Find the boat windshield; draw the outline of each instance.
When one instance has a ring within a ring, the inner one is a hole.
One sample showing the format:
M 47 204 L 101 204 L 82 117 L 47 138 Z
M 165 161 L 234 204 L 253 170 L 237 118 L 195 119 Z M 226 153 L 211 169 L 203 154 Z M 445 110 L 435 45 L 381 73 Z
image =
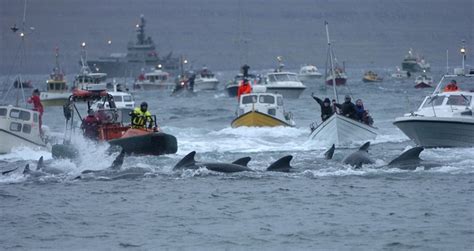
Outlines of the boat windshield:
M 472 96 L 458 95 L 450 95 L 448 98 L 446 105 L 457 106 L 469 106 L 471 102 L 472 98 Z
M 444 76 L 438 87 L 437 91 L 439 92 L 443 92 L 448 91 L 448 90 L 450 88 L 446 87 L 455 81 L 459 91 L 473 92 L 474 90 L 474 76 L 467 76 L 447 75 L 449 76 Z
M 0 116 L 6 116 L 7 112 L 7 109 L 5 108 L 0 108 Z
M 275 103 L 275 99 L 274 96 L 270 95 L 260 95 L 259 99 L 259 103 L 268 104 L 273 104 Z
M 114 97 L 114 101 L 117 102 L 122 102 L 123 100 L 122 101 L 122 96 L 112 96 Z
M 247 95 L 249 96 L 244 96 L 242 99 L 242 104 L 246 104 L 255 103 L 257 102 L 257 96 L 255 95 Z
M 125 95 L 127 96 L 123 96 L 123 101 L 125 102 L 129 102 L 133 101 L 132 98 L 132 96 L 130 95 Z
M 427 99 L 423 105 L 423 108 L 434 106 L 438 106 L 442 105 L 443 102 L 445 98 L 445 96 L 441 95 L 435 95 L 437 96 L 432 96 Z
M 272 82 L 292 81 L 298 81 L 298 79 L 296 75 L 292 74 L 272 74 L 268 76 L 269 81 Z

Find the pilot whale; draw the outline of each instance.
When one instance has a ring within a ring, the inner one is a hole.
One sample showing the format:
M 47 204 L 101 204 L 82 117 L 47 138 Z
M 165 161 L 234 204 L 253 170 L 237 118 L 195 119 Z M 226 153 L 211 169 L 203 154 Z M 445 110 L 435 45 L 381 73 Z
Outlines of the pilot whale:
M 199 162 L 195 160 L 195 156 L 196 152 L 194 151 L 189 153 L 174 166 L 173 170 L 188 169 L 194 169 L 205 168 L 212 171 L 226 173 L 231 173 L 247 171 L 256 171 L 249 168 L 248 164 L 251 159 L 250 157 L 244 157 L 237 160 L 231 163 L 211 162 Z M 265 171 L 284 172 L 288 172 L 292 169 L 290 162 L 293 157 L 289 155 L 279 159 L 270 165 Z

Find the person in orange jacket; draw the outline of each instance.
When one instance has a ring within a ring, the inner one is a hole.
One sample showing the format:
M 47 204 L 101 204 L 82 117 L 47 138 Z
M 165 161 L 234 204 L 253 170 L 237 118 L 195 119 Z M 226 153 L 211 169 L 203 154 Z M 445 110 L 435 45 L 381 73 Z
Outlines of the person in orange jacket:
M 247 94 L 252 92 L 252 88 L 248 80 L 247 79 L 243 79 L 243 82 L 239 87 L 237 95 L 237 98 L 240 99 L 240 96 L 243 94 Z
M 445 92 L 450 92 L 457 91 L 459 90 L 459 86 L 458 88 L 456 80 L 453 79 L 444 89 Z

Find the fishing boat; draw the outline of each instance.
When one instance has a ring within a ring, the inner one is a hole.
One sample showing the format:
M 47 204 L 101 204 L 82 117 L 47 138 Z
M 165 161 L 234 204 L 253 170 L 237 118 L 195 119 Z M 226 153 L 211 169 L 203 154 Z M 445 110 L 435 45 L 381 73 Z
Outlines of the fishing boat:
M 134 85 L 134 89 L 149 91 L 150 90 L 165 90 L 172 91 L 175 86 L 175 84 L 171 78 L 169 73 L 162 70 L 160 66 L 157 66 L 152 72 L 144 73 L 140 74 L 137 80 Z
M 306 65 L 301 67 L 299 72 L 298 76 L 301 81 L 306 84 L 310 83 L 314 83 L 314 82 L 322 77 L 322 75 L 319 71 L 317 67 L 313 65 Z
M 153 128 L 133 128 L 131 122 L 129 114 L 134 109 L 126 108 L 117 108 L 114 101 L 114 97 L 109 93 L 105 91 L 100 92 L 75 90 L 71 96 L 69 102 L 65 108 L 66 126 L 66 136 L 63 144 L 57 144 L 52 146 L 52 153 L 55 158 L 73 157 L 77 154 L 77 150 L 71 142 L 71 135 L 74 124 L 74 110 L 81 119 L 76 103 L 80 101 L 86 102 L 88 110 L 92 110 L 91 104 L 100 100 L 104 100 L 108 103 L 107 108 L 98 109 L 94 115 L 99 121 L 97 129 L 97 141 L 105 141 L 112 145 L 120 146 L 127 154 L 156 155 L 160 155 L 173 153 L 177 153 L 177 141 L 174 136 L 163 132 L 158 126 L 156 122 L 156 116 L 152 116 L 154 125 Z
M 300 96 L 307 87 L 298 79 L 297 73 L 289 72 L 282 71 L 280 72 L 273 72 L 266 74 L 265 78 L 264 78 L 262 83 L 266 88 L 268 92 L 277 93 L 282 94 L 284 98 L 296 99 L 300 97 Z
M 382 82 L 383 80 L 383 78 L 379 76 L 378 75 L 378 74 L 372 71 L 367 71 L 364 75 L 362 81 L 365 82 Z
M 423 72 L 430 71 L 430 64 L 426 62 L 424 58 L 414 54 L 412 49 L 409 49 L 408 53 L 403 60 L 401 64 L 402 68 L 402 70 L 409 72 Z
M 107 83 L 106 81 L 107 77 L 107 73 L 97 72 L 92 72 L 88 65 L 86 63 L 86 44 L 83 42 L 81 45 L 82 51 L 81 55 L 81 59 L 82 65 L 79 73 L 75 77 L 73 84 L 73 89 L 83 91 L 98 91 L 98 92 L 107 90 Z
M 5 105 L 0 105 L 0 154 L 11 152 L 15 147 L 27 147 L 35 149 L 47 149 L 48 147 L 46 138 L 47 137 L 41 127 L 41 121 L 40 112 L 27 108 L 27 102 L 24 98 L 23 91 L 23 85 L 19 85 L 19 89 L 16 90 L 16 104 L 14 105 L 9 104 Z M 24 14 L 23 27 L 20 29 L 12 30 L 15 35 L 18 35 L 17 31 L 19 31 L 20 42 L 20 47 L 24 47 L 26 38 L 29 34 L 25 30 L 25 25 L 26 11 Z M 14 66 L 21 69 L 23 60 L 21 54 L 19 58 L 17 58 L 18 66 Z M 23 83 L 21 75 L 17 75 L 16 80 L 19 83 Z M 11 86 L 10 87 L 5 94 L 4 99 L 10 96 Z M 23 107 L 20 106 L 20 96 L 22 96 Z M 26 10 L 26 0 L 24 9 Z
M 425 73 L 422 74 L 416 77 L 415 81 L 415 85 L 414 87 L 418 89 L 423 88 L 431 88 L 433 83 L 433 78 Z
M 96 72 L 96 71 L 105 73 L 110 77 L 123 77 L 138 76 L 141 72 L 143 67 L 153 67 L 158 65 L 162 65 L 164 71 L 174 73 L 178 71 L 179 63 L 179 59 L 173 56 L 171 51 L 169 54 L 162 56 L 156 50 L 156 46 L 152 38 L 145 33 L 146 21 L 144 15 L 141 14 L 139 23 L 135 25 L 136 31 L 136 41 L 130 41 L 127 45 L 127 53 L 113 53 L 109 56 L 104 57 L 100 57 L 97 59 L 87 61 L 87 65 Z M 108 44 L 113 43 L 109 39 Z
M 33 86 L 30 80 L 19 81 L 21 80 L 18 80 L 18 79 L 13 82 L 13 87 L 19 89 L 24 89 L 28 88 L 29 89 L 33 88 Z
M 60 66 L 59 61 L 59 51 L 56 47 L 55 60 L 56 58 L 56 63 L 52 73 L 51 72 L 50 77 L 46 82 L 47 90 L 40 93 L 41 102 L 45 106 L 61 106 L 65 104 L 71 94 L 65 79 L 64 74 Z
M 196 92 L 201 91 L 213 90 L 217 90 L 217 87 L 219 83 L 219 81 L 216 77 L 214 73 L 210 71 L 207 67 L 203 67 L 195 76 L 194 82 L 194 86 L 193 90 Z
M 401 70 L 399 67 L 396 67 L 397 70 L 393 73 L 391 75 L 392 78 L 397 79 L 406 79 L 410 77 L 411 75 L 411 73 L 410 72 Z
M 261 86 L 255 86 L 252 92 L 253 93 L 241 95 L 239 101 L 239 107 L 237 112 L 237 116 L 231 123 L 232 128 L 243 127 L 241 126 L 252 127 L 266 127 L 287 126 L 292 127 L 296 125 L 292 118 L 292 113 L 284 111 L 283 96 L 279 94 L 270 93 L 265 91 L 265 87 Z
M 377 129 L 372 126 L 349 118 L 335 113 L 328 119 L 316 126 L 313 124 L 311 127 L 311 133 L 309 138 L 329 146 L 333 144 L 337 146 L 346 146 L 352 143 L 365 141 L 375 139 L 377 135 Z M 334 57 L 329 36 L 328 22 L 325 22 L 326 31 L 328 46 L 328 60 L 329 68 L 332 72 L 331 74 L 335 76 Z M 334 98 L 337 103 L 338 99 L 336 85 L 337 87 L 336 79 L 332 77 L 332 83 Z
M 325 82 L 326 84 L 331 86 L 335 83 L 337 85 L 345 85 L 347 81 L 348 78 L 345 71 L 345 66 L 343 61 L 343 66 L 341 67 L 338 63 L 333 50 L 332 47 L 329 47 L 327 57 L 325 71 Z M 329 60 L 332 60 L 332 63 L 329 62 Z
M 445 74 L 441 79 L 432 94 L 427 96 L 416 111 L 405 114 L 401 117 L 396 118 L 393 124 L 401 130 L 404 134 L 418 145 L 425 147 L 474 147 L 474 74 L 466 73 L 464 65 L 465 51 L 461 49 L 461 54 L 463 54 L 463 64 L 462 68 L 456 68 L 454 74 Z M 456 81 L 456 88 L 451 87 L 454 81 Z

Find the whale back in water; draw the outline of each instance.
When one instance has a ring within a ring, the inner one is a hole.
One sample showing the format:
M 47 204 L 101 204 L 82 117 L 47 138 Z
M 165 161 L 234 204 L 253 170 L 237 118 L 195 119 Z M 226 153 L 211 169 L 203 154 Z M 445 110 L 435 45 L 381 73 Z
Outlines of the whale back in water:
M 370 146 L 370 142 L 366 142 L 356 151 L 344 158 L 343 163 L 351 165 L 353 167 L 357 168 L 361 168 L 363 164 L 373 164 L 374 162 L 371 158 L 368 153 L 368 150 Z
M 397 168 L 405 170 L 413 170 L 417 168 L 418 164 L 420 164 L 421 160 L 419 156 L 420 154 L 424 149 L 423 147 L 414 147 L 405 151 L 400 155 L 391 161 L 389 162 L 388 166 L 393 168 Z M 425 168 L 428 167 L 429 169 L 429 164 L 427 167 L 425 164 Z

